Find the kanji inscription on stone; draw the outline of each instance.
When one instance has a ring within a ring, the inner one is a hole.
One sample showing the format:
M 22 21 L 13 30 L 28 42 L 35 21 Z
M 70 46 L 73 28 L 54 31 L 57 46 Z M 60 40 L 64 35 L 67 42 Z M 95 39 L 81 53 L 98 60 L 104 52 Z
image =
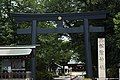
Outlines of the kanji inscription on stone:
M 106 78 L 106 74 L 105 63 L 105 38 L 98 38 L 98 77 L 100 78 L 104 78 L 105 79 Z

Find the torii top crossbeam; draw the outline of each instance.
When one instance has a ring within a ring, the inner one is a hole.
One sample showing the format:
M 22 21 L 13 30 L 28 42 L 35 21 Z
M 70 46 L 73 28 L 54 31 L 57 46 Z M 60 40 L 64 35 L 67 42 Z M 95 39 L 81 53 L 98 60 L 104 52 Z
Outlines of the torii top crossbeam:
M 11 15 L 15 20 L 16 23 L 19 23 L 25 21 L 34 21 L 32 20 L 39 21 L 59 21 L 58 26 L 57 28 L 53 29 L 49 29 L 49 28 L 47 29 L 37 28 L 37 34 L 41 33 L 41 34 L 43 33 L 44 34 L 48 33 L 46 34 L 51 33 L 77 33 L 84 32 L 83 27 L 84 26 L 80 26 L 72 28 L 64 28 L 62 27 L 63 25 L 62 21 L 67 20 L 73 20 L 88 19 L 101 19 L 106 18 L 106 11 L 97 12 L 99 11 L 95 12 L 91 12 L 75 13 L 53 13 L 55 14 L 49 13 L 40 14 L 38 13 L 12 13 Z M 92 32 L 102 32 L 104 31 L 104 27 L 99 27 L 97 26 L 93 27 L 90 25 L 89 31 Z M 27 29 L 19 29 L 17 30 L 17 34 L 30 34 L 32 30 L 31 29 L 31 28 Z
M 76 13 L 46 13 L 42 14 L 38 13 L 17 13 L 13 14 L 15 13 L 11 14 L 12 16 L 12 18 L 13 16 L 15 20 L 20 22 L 23 21 L 29 21 L 33 20 L 42 21 L 59 21 L 58 17 L 61 17 L 60 21 L 61 20 L 78 20 L 87 18 L 88 19 L 102 19 L 106 17 L 106 11 L 99 11 L 101 12 L 97 11 L 98 12 L 90 12 Z

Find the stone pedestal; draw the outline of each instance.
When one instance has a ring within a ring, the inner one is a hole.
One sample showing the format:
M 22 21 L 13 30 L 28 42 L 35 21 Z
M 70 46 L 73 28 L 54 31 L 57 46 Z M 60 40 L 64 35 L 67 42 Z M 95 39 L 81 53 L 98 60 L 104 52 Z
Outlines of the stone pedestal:
M 109 80 L 106 78 L 99 78 L 96 80 Z

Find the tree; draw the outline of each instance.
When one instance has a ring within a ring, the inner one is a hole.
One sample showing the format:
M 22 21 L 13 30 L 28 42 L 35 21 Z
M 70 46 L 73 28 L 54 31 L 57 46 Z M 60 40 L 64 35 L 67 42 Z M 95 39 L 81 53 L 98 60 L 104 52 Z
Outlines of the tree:
M 118 31 L 117 35 L 119 33 L 119 29 L 114 29 L 114 25 L 115 25 L 113 21 L 113 19 L 117 13 L 118 13 L 120 9 L 119 8 L 120 3 L 119 3 L 120 1 L 118 0 L 80 0 L 82 1 L 74 0 L 65 0 L 65 2 L 63 2 L 60 0 L 51 0 L 47 3 L 48 5 L 46 6 L 47 12 L 61 13 L 66 12 L 76 12 L 93 11 L 98 11 L 105 10 L 109 12 L 110 13 L 107 17 L 107 20 L 103 21 L 98 21 L 98 22 L 97 24 L 96 20 L 91 21 L 90 24 L 100 26 L 100 25 L 105 26 L 105 31 L 106 29 L 105 33 L 95 34 L 91 34 L 92 51 L 93 61 L 93 65 L 97 66 L 97 64 L 95 60 L 97 60 L 97 37 L 102 36 L 102 37 L 106 37 L 106 53 L 107 61 L 111 61 L 111 63 L 109 62 L 107 62 L 107 69 L 109 70 L 111 67 L 112 69 L 116 67 L 115 65 L 119 62 L 116 62 L 117 59 L 119 61 L 118 57 L 117 57 L 119 53 L 119 50 L 116 45 L 118 45 L 118 43 L 116 43 L 116 38 L 115 40 L 116 33 L 115 35 L 116 31 Z M 81 39 L 80 41 L 78 40 L 81 34 L 69 34 L 71 38 L 71 40 L 73 44 L 81 42 Z M 76 27 L 76 23 L 78 25 L 81 25 L 82 21 L 71 21 L 67 22 L 66 20 L 66 24 L 70 26 L 68 27 Z M 78 47 L 82 46 L 81 43 Z M 71 24 L 75 25 L 73 26 L 69 25 Z M 81 54 L 79 51 L 78 53 L 81 55 Z M 113 77 L 115 77 L 115 73 L 114 76 L 110 76 Z M 117 41 L 119 42 L 119 39 L 117 38 L 118 40 Z M 71 36 L 74 35 L 75 37 Z M 52 7 L 52 8 L 50 7 L 51 5 Z M 113 43 L 113 45 L 110 44 Z M 52 6 L 53 5 L 55 6 Z M 117 63 L 114 63 L 115 62 Z

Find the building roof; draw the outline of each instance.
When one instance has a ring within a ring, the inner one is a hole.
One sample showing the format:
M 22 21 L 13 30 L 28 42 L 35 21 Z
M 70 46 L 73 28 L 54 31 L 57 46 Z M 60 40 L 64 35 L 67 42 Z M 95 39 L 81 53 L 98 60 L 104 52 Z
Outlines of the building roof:
M 30 46 L 32 45 L 28 46 L 21 45 L 19 46 L 1 46 L 0 49 L 29 49 L 36 48 L 36 46 Z
M 8 46 L 10 47 L 0 47 L 0 56 L 20 56 L 29 55 L 31 53 L 33 48 L 35 48 L 35 46 L 16 46 L 12 47 Z

